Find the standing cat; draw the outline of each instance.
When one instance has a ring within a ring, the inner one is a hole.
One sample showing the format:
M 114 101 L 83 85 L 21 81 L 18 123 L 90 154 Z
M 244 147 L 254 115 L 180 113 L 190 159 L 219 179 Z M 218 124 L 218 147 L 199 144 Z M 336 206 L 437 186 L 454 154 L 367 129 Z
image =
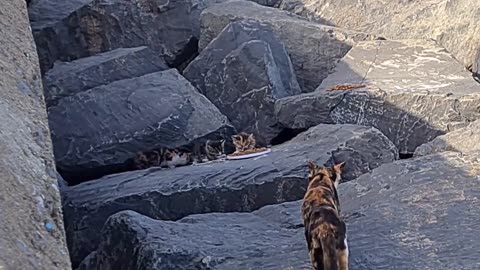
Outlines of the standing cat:
M 309 171 L 309 182 L 302 206 L 302 212 L 305 229 L 305 236 L 312 266 L 316 270 L 348 270 L 348 248 L 346 232 L 346 226 L 340 215 L 340 205 L 337 190 L 338 185 L 341 180 L 341 169 L 345 166 L 343 162 L 330 167 L 320 167 L 311 161 L 308 163 Z

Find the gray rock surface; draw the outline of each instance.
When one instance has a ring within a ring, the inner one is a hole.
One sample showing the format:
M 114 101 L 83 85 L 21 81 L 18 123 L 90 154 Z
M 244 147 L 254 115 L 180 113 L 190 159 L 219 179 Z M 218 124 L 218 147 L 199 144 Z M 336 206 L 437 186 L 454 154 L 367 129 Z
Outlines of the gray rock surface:
M 371 33 L 393 39 L 435 39 L 466 66 L 470 66 L 474 60 L 474 56 L 480 42 L 480 30 L 472 22 L 480 19 L 480 9 L 476 0 L 462 0 L 398 1 L 360 0 L 356 1 L 348 0 L 281 0 L 276 6 L 313 20 L 327 21 L 331 24 L 348 29 Z
M 459 152 L 464 153 L 480 153 L 480 120 L 476 120 L 476 121 L 468 125 L 467 127 L 458 129 L 443 135 L 437 137 L 433 140 L 422 145 L 417 148 L 414 153 L 414 156 L 422 156 L 440 152 L 449 151 Z
M 42 90 L 42 85 L 35 46 L 29 25 L 25 0 L 10 0 L 0 3 L 0 149 L 0 269 L 5 270 L 15 269 L 30 270 L 63 270 L 71 268 L 66 245 L 59 191 L 56 181 L 51 142 Z
M 322 25 L 304 20 L 274 8 L 264 7 L 253 2 L 249 1 L 236 1 L 234 0 L 212 6 L 204 10 L 201 16 L 201 37 L 199 43 L 200 49 L 204 49 L 231 21 L 250 19 L 265 23 L 271 26 L 274 32 L 285 45 L 290 55 L 297 77 L 299 84 L 304 92 L 312 92 L 333 69 L 338 61 L 349 51 L 355 42 L 372 38 L 371 36 L 363 33 Z
M 94 88 L 60 100 L 57 105 L 49 108 L 49 119 L 57 167 L 64 178 L 70 182 L 95 178 L 111 173 L 128 170 L 128 161 L 139 151 L 148 151 L 162 146 L 174 148 L 186 145 L 208 136 L 213 138 L 228 137 L 235 132 L 226 117 L 206 98 L 201 95 L 175 68 L 134 78 L 122 80 Z
M 48 71 L 43 78 L 45 98 L 48 107 L 57 103 L 58 99 L 78 93 L 98 86 L 103 85 L 119 80 L 142 76 L 146 74 L 169 69 L 162 58 L 156 52 L 145 46 L 132 48 L 122 48 L 99 54 L 94 56 L 83 58 L 70 62 L 56 62 L 53 68 Z
M 472 79 L 470 74 L 443 49 L 431 42 L 412 40 L 402 41 L 373 41 L 359 42 L 338 64 L 334 73 L 327 78 L 314 93 L 304 94 L 279 100 L 276 105 L 276 110 L 280 122 L 287 127 L 296 128 L 304 128 L 321 123 L 351 123 L 376 127 L 392 140 L 401 153 L 413 153 L 416 147 L 452 130 L 466 126 L 470 122 L 480 118 L 478 107 L 480 100 L 480 86 Z M 347 91 L 327 91 L 330 86 L 345 83 L 367 84 L 366 88 L 355 89 Z
M 75 266 L 98 246 L 100 235 L 100 229 L 110 215 L 123 210 L 133 210 L 156 219 L 169 220 L 177 220 L 191 214 L 213 212 L 242 212 L 256 210 L 265 205 L 297 200 L 303 197 L 306 186 L 306 162 L 310 159 L 322 164 L 346 161 L 344 178 L 348 181 L 381 165 L 397 159 L 398 154 L 396 149 L 390 141 L 376 129 L 352 125 L 319 125 L 299 135 L 288 143 L 273 148 L 270 154 L 259 158 L 202 164 L 198 166 L 189 166 L 163 170 L 156 168 L 108 176 L 71 187 L 64 194 L 66 228 L 73 262 Z
M 480 267 L 476 254 L 479 247 L 476 231 L 480 229 L 478 197 L 479 191 L 480 156 L 463 156 L 457 153 L 448 152 L 415 159 L 399 161 L 381 166 L 355 180 L 339 185 L 342 213 L 346 220 L 350 254 L 349 268 L 359 270 L 388 270 L 392 269 L 407 270 L 416 269 L 439 270 L 455 269 L 474 270 Z M 110 217 L 103 228 L 101 243 L 98 248 L 85 259 L 80 269 L 130 270 L 139 269 L 220 269 L 224 270 L 263 269 L 267 270 L 288 269 L 299 269 L 310 270 L 300 211 L 301 200 L 277 205 L 267 206 L 251 213 L 213 213 L 188 216 L 175 222 L 154 220 L 132 211 L 123 211 Z
M 301 93 L 289 56 L 284 46 L 275 35 L 269 26 L 253 21 L 242 21 L 229 24 L 200 54 L 185 70 L 183 74 L 202 93 L 228 117 L 234 127 L 240 131 L 253 132 L 263 137 L 267 142 L 280 134 L 281 128 L 278 124 L 274 111 L 275 100 L 284 97 L 295 95 Z
M 222 0 L 207 0 L 167 1 L 161 3 L 155 0 L 136 1 L 124 0 L 76 0 L 72 1 L 56 0 L 43 0 L 32 4 L 29 9 L 35 40 L 37 44 L 42 69 L 43 73 L 50 68 L 56 60 L 68 61 L 118 48 L 134 47 L 147 45 L 164 57 L 169 66 L 176 67 L 191 57 L 196 51 L 196 44 L 199 37 L 199 19 L 201 11 L 208 6 Z

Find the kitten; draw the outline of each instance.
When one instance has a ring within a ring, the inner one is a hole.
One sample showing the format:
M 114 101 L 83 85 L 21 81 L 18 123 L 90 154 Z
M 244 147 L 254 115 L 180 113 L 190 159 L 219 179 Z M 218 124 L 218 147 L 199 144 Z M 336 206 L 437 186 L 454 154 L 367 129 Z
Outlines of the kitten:
M 197 143 L 194 145 L 193 158 L 196 162 L 200 163 L 205 161 L 203 160 L 207 159 L 209 161 L 216 160 L 222 158 L 225 154 L 225 143 L 226 141 L 222 139 L 223 140 L 208 140 L 204 143 Z
M 348 248 L 346 230 L 346 226 L 340 215 L 340 205 L 337 190 L 338 185 L 341 180 L 341 171 L 344 165 L 344 161 L 331 167 L 320 167 L 311 161 L 308 163 L 309 171 L 309 182 L 302 206 L 302 212 L 305 229 L 305 236 L 312 266 L 316 270 L 348 270 Z
M 183 151 L 176 149 L 172 149 L 174 150 L 167 149 L 164 154 L 163 157 L 161 164 L 160 162 L 160 167 L 165 167 L 172 168 L 182 166 L 190 165 L 192 162 L 192 157 L 191 153 Z
M 256 148 L 256 141 L 255 137 L 253 133 L 248 134 L 244 132 L 232 136 L 233 143 L 235 147 L 235 152 L 242 152 L 247 150 L 251 150 Z
M 162 148 L 148 152 L 138 152 L 134 158 L 134 163 L 135 169 L 146 169 L 152 167 L 166 167 L 170 168 L 187 165 L 191 164 L 191 154 L 187 152 L 176 149 L 170 149 L 162 147 Z

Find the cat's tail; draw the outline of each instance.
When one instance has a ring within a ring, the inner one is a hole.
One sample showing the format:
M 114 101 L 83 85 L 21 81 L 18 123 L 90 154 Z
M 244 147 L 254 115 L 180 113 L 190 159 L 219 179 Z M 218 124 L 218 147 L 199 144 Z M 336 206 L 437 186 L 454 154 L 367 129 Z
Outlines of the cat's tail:
M 329 228 L 324 230 L 320 233 L 320 241 L 322 246 L 323 256 L 323 262 L 324 270 L 338 270 L 337 257 L 337 252 L 335 235 L 333 231 Z

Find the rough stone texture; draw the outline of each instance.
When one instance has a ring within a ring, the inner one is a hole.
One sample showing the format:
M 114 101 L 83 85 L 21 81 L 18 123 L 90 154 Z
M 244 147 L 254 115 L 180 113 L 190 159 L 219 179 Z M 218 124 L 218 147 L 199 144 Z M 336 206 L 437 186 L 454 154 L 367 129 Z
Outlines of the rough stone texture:
M 55 105 L 59 99 L 102 85 L 110 83 L 114 81 L 136 77 L 151 73 L 168 69 L 168 67 L 162 58 L 148 47 L 143 46 L 132 48 L 122 48 L 89 57 L 83 58 L 70 62 L 56 62 L 53 68 L 46 73 L 43 79 L 45 90 L 45 99 L 48 106 Z
M 196 51 L 196 45 L 199 35 L 199 19 L 201 11 L 208 6 L 222 0 L 173 0 L 160 3 L 156 0 L 117 0 L 113 1 L 105 0 L 77 0 L 73 1 L 55 0 L 45 0 L 32 3 L 29 9 L 36 43 L 37 43 L 41 66 L 43 72 L 49 69 L 56 60 L 68 61 L 118 48 L 136 47 L 145 45 L 149 46 L 163 56 L 170 67 L 176 67 L 191 57 Z
M 445 151 L 452 151 L 466 153 L 476 152 L 480 153 L 480 120 L 477 120 L 464 128 L 461 128 L 443 135 L 439 136 L 433 140 L 422 145 L 417 148 L 414 153 L 414 156 L 422 156 Z
M 75 265 L 97 247 L 101 227 L 109 216 L 121 210 L 134 210 L 153 218 L 167 220 L 177 220 L 190 214 L 212 212 L 252 211 L 266 205 L 295 200 L 302 198 L 306 187 L 306 162 L 310 159 L 322 164 L 331 164 L 335 162 L 346 161 L 344 179 L 350 180 L 379 166 L 397 159 L 397 150 L 389 140 L 376 129 L 352 125 L 319 125 L 299 135 L 287 143 L 274 148 L 270 154 L 259 158 L 215 163 L 162 170 L 155 168 L 110 176 L 71 187 L 64 193 L 65 199 L 64 207 L 67 233 L 72 260 Z
M 472 22 L 480 19 L 480 8 L 476 0 L 461 0 L 399 1 L 361 0 L 356 1 L 350 0 L 282 0 L 278 5 L 281 9 L 285 9 L 313 20 L 329 21 L 332 25 L 379 35 L 393 39 L 435 39 L 466 66 L 472 65 L 475 53 L 480 43 L 480 29 Z
M 443 49 L 431 42 L 412 40 L 402 41 L 374 41 L 360 42 L 339 62 L 334 73 L 324 80 L 316 92 L 279 100 L 276 106 L 279 121 L 287 127 L 304 128 L 320 123 L 352 123 L 376 127 L 392 140 L 401 153 L 413 153 L 417 147 L 448 131 L 463 127 L 473 120 L 480 119 L 480 86 L 472 79 L 470 74 Z M 366 88 L 343 91 L 326 91 L 328 87 L 341 83 L 366 83 Z
M 55 177 L 55 170 L 43 95 L 37 53 L 29 25 L 25 0 L 20 0 L 2 1 L 0 8 L 0 164 L 0 269 L 20 269 L 25 270 L 50 269 L 71 269 L 66 246 L 59 192 Z M 52 224 L 52 230 L 48 232 L 44 224 Z
M 304 92 L 310 92 L 314 90 L 328 74 L 332 71 L 336 64 L 351 48 L 356 41 L 371 39 L 369 35 L 353 31 L 322 25 L 304 20 L 274 8 L 264 7 L 253 2 L 249 1 L 230 1 L 212 6 L 204 10 L 201 17 L 201 30 L 202 32 L 199 44 L 200 49 L 203 49 L 232 21 L 251 19 L 270 25 L 275 33 L 285 45 L 290 55 L 297 77 L 299 84 Z
M 49 108 L 49 120 L 57 166 L 64 179 L 70 182 L 95 178 L 111 173 L 130 169 L 127 162 L 139 151 L 147 151 L 162 146 L 173 148 L 189 144 L 194 140 L 206 137 L 229 137 L 234 131 L 227 119 L 210 101 L 202 95 L 184 78 L 175 69 L 149 74 L 136 78 L 121 80 L 61 99 L 57 105 Z
M 267 25 L 252 21 L 243 21 L 230 23 L 200 54 L 185 70 L 183 74 L 202 93 L 228 117 L 234 127 L 240 131 L 253 132 L 261 136 L 268 142 L 277 136 L 281 130 L 274 113 L 274 104 L 277 99 L 301 93 L 289 56 L 284 46 Z
M 340 184 L 339 190 L 342 212 L 346 220 L 350 254 L 349 268 L 359 270 L 421 269 L 434 270 L 461 269 L 470 270 L 479 269 L 480 264 L 476 255 L 479 246 L 476 232 L 480 229 L 479 187 L 480 156 L 463 156 L 457 153 L 448 152 L 410 160 L 399 161 L 384 165 L 348 183 Z M 101 244 L 83 263 L 81 269 L 129 270 L 140 269 L 220 269 L 224 270 L 263 269 L 267 270 L 288 269 L 309 270 L 307 249 L 303 231 L 300 211 L 301 200 L 277 205 L 267 206 L 251 213 L 217 213 L 192 215 L 175 222 L 154 220 L 131 211 L 123 211 L 110 217 L 103 228 Z

